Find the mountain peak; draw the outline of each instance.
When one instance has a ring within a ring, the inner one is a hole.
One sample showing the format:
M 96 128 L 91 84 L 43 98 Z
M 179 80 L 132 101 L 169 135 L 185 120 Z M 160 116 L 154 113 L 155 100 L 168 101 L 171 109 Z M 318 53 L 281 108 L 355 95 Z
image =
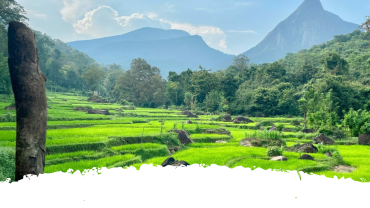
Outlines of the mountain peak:
M 296 11 L 303 12 L 311 12 L 316 11 L 314 12 L 321 11 L 325 11 L 322 5 L 320 0 L 304 0 L 303 2 Z M 312 15 L 314 15 L 313 13 Z
M 338 16 L 324 10 L 320 0 L 302 0 L 302 4 L 286 19 L 278 24 L 265 38 L 263 41 L 243 54 L 247 55 L 252 62 L 257 64 L 264 63 L 273 62 L 285 57 L 286 53 L 295 53 L 303 49 L 308 49 L 314 45 L 326 42 L 334 38 L 335 35 L 340 35 L 352 32 L 358 28 L 358 25 L 344 21 Z

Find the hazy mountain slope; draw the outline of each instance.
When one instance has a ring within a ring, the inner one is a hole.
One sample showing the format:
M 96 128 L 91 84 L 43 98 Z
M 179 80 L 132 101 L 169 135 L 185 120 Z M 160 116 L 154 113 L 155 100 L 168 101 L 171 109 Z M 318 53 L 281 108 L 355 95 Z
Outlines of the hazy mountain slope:
M 286 53 L 295 53 L 302 49 L 307 49 L 315 45 L 331 40 L 336 35 L 346 34 L 358 29 L 358 25 L 343 21 L 339 16 L 324 10 L 320 1 L 321 0 L 305 0 L 296 11 L 292 13 L 289 17 L 280 23 L 265 37 L 263 41 L 253 48 L 244 53 L 243 54 L 249 57 L 252 62 L 257 64 L 273 62 L 285 57 Z
M 101 46 L 106 45 L 112 43 L 126 41 L 143 41 L 167 39 L 183 37 L 190 36 L 190 34 L 184 31 L 180 30 L 166 30 L 166 32 L 162 29 L 145 27 L 137 30 L 126 33 L 121 35 L 101 38 L 97 39 L 68 42 L 67 44 L 74 48 L 78 49 L 79 51 L 86 52 L 93 50 Z
M 227 55 L 221 52 L 211 48 L 206 44 L 199 35 L 185 37 L 151 41 L 124 41 L 110 44 L 99 47 L 87 53 L 89 56 L 93 57 L 98 61 L 106 64 L 114 62 L 121 65 L 127 69 L 130 67 L 131 60 L 137 58 L 144 58 L 148 63 L 161 69 L 162 75 L 168 76 L 168 71 L 173 71 L 180 72 L 188 68 L 197 69 L 200 64 L 203 67 L 215 69 L 224 69 L 216 66 L 218 62 L 232 58 L 232 55 Z
M 154 28 L 143 28 L 123 35 L 84 41 L 78 41 L 67 44 L 78 50 L 85 52 L 99 62 L 106 64 L 116 63 L 122 65 L 125 69 L 129 69 L 132 59 L 139 58 L 143 58 L 151 65 L 159 67 L 163 76 L 167 77 L 169 71 L 173 71 L 180 72 L 190 68 L 194 70 L 201 66 L 206 68 L 210 68 L 214 70 L 224 69 L 231 64 L 228 60 L 232 60 L 233 55 L 229 55 L 209 47 L 199 35 L 190 36 L 187 32 L 179 30 L 166 30 Z

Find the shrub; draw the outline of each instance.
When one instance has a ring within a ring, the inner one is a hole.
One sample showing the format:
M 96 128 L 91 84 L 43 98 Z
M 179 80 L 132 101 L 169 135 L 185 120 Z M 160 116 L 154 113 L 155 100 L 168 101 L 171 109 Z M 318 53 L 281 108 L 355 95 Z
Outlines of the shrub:
M 277 156 L 281 156 L 283 155 L 283 151 L 284 151 L 283 147 L 279 148 L 281 147 L 272 147 L 268 148 L 266 154 L 268 154 L 266 155 L 270 157 Z
M 285 125 L 283 124 L 278 124 L 277 126 L 277 130 L 279 131 L 283 131 L 281 130 L 283 129 Z
M 255 129 L 257 129 L 257 130 L 261 128 L 261 127 L 270 126 L 274 125 L 273 122 L 269 121 L 263 121 L 259 122 L 257 125 L 256 123 Z
M 317 144 L 316 147 L 318 148 L 318 152 L 324 154 L 330 152 L 330 153 L 337 152 L 338 152 L 337 148 L 331 146 L 327 146 L 323 144 Z
M 0 147 L 0 181 L 4 181 L 8 178 L 10 178 L 12 182 L 13 181 L 15 180 L 15 174 L 14 176 L 15 170 L 15 148 L 5 147 Z
M 121 105 L 130 105 L 131 103 L 124 99 L 123 98 L 120 102 Z
M 299 126 L 300 124 L 299 120 L 295 119 L 296 120 L 292 120 L 290 124 L 295 126 Z
M 247 138 L 251 138 L 266 139 L 277 140 L 281 138 L 282 137 L 280 133 L 275 131 L 259 130 L 260 131 L 255 131 L 252 133 L 245 133 L 245 137 Z
M 8 112 L 7 114 L 3 115 L 0 116 L 0 122 L 16 122 L 16 116 L 13 116 L 12 113 Z
M 151 101 L 149 104 L 149 108 L 156 108 L 156 106 L 155 102 Z

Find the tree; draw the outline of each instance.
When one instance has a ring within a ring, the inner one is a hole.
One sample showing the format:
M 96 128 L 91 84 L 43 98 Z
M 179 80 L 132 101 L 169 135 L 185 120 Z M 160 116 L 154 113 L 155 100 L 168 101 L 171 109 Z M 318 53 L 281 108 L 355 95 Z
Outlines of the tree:
M 370 32 L 370 16 L 366 16 L 365 18 L 365 22 L 364 22 L 360 25 L 360 29 L 361 28 L 367 33 L 369 30 Z
M 204 103 L 206 107 L 209 111 L 215 111 L 221 106 L 221 102 L 222 102 L 224 98 L 221 92 L 216 90 L 213 90 L 207 94 L 205 99 L 204 102 Z
M 329 52 L 329 53 L 327 56 L 320 60 L 320 64 L 321 62 L 324 66 L 325 70 L 326 70 L 332 74 L 335 75 L 344 75 L 348 73 L 349 65 L 347 61 L 341 58 L 338 54 L 333 52 Z
M 240 71 L 247 68 L 250 60 L 249 59 L 247 56 L 243 55 L 238 55 L 240 56 L 235 56 L 233 59 L 233 66 L 235 66 Z
M 120 65 L 111 65 L 110 69 L 104 81 L 104 85 L 110 96 L 111 97 L 113 97 L 113 91 L 116 84 L 117 78 L 123 75 L 124 73 L 122 67 L 117 67 Z
M 7 31 L 6 27 L 10 21 L 13 21 L 24 22 L 29 19 L 25 16 L 25 11 L 23 7 L 13 0 L 0 0 L 0 53 L 7 57 L 8 55 L 8 44 L 7 46 L 8 38 Z
M 192 92 L 196 95 L 198 102 L 202 103 L 209 92 L 213 90 L 219 90 L 220 84 L 220 82 L 218 78 L 215 73 L 210 73 L 211 70 L 207 70 L 203 68 L 200 65 L 200 70 L 196 71 L 193 72 L 190 80 L 191 84 Z
M 25 16 L 25 12 L 24 8 L 20 5 L 14 0 L 0 0 L 0 24 L 6 25 L 11 21 L 24 22 L 29 19 Z
M 237 81 L 231 74 L 227 74 L 227 75 L 221 78 L 221 83 L 220 83 L 223 94 L 228 101 L 231 102 L 231 100 L 234 96 L 238 88 Z
M 103 79 L 105 75 L 105 73 L 100 66 L 95 65 L 91 65 L 88 69 L 81 77 L 89 87 L 90 91 L 95 91 L 98 87 L 98 86 Z
M 148 105 L 154 98 L 154 93 L 159 92 L 155 95 L 157 98 L 162 96 L 161 92 L 164 91 L 164 88 L 158 88 L 159 83 L 163 84 L 162 78 L 160 76 L 160 68 L 150 66 L 144 59 L 139 58 L 132 60 L 130 70 L 126 71 L 123 75 L 117 78 L 116 85 L 114 89 L 114 94 L 116 99 L 124 99 L 134 103 L 136 105 L 147 103 Z M 157 86 L 154 90 L 151 86 Z
M 186 107 L 191 108 L 191 104 L 193 99 L 193 96 L 191 92 L 186 92 L 185 94 L 184 103 L 188 106 Z
M 11 88 L 12 88 L 9 71 L 8 65 L 8 61 L 0 52 L 0 94 L 6 94 L 10 95 L 12 92 Z
M 179 105 L 178 93 L 179 89 L 179 84 L 180 83 L 176 82 L 169 81 L 166 85 L 166 93 L 165 93 L 167 98 L 168 98 L 172 105 Z M 181 103 L 181 100 L 180 101 Z

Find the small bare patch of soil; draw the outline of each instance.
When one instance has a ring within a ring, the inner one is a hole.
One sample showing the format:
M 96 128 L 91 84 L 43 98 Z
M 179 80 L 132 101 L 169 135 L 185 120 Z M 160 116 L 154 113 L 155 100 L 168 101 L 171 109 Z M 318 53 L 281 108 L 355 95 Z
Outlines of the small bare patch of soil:
M 335 172 L 340 172 L 349 173 L 353 172 L 356 168 L 350 166 L 338 165 L 340 166 L 335 166 L 334 169 Z

